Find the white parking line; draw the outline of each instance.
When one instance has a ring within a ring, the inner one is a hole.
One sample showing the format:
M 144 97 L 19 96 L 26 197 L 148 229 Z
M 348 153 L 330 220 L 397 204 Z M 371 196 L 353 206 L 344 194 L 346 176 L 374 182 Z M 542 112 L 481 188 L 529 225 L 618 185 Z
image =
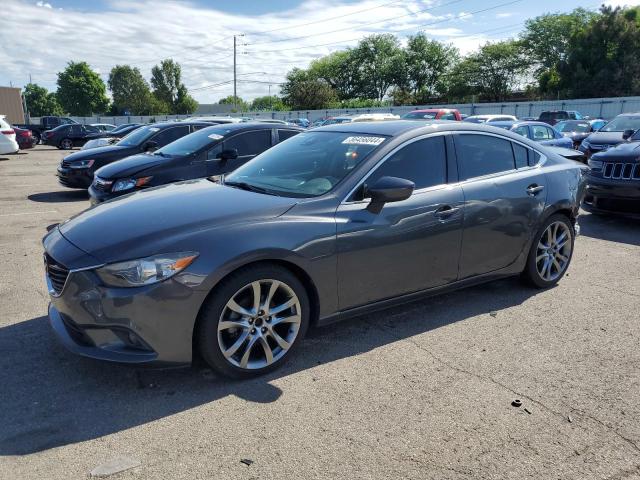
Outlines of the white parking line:
M 58 213 L 58 211 L 56 210 L 46 210 L 46 211 L 26 212 L 14 213 L 4 214 L 0 214 L 0 217 L 10 216 L 29 215 L 35 214 L 52 213 Z

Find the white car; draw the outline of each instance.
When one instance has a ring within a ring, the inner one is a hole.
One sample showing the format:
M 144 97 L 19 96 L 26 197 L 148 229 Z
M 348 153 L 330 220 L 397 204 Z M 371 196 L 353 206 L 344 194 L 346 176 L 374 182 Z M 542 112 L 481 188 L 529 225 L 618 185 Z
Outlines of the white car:
M 0 154 L 6 154 L 15 153 L 19 151 L 19 146 L 16 140 L 16 136 L 15 132 L 9 123 L 5 119 L 5 115 L 0 115 Z
M 90 125 L 97 128 L 101 131 L 105 132 L 109 132 L 114 129 L 116 128 L 116 126 L 112 124 L 102 123 L 95 123 Z
M 352 122 L 378 121 L 399 120 L 400 116 L 395 114 L 387 113 L 369 113 L 367 114 L 361 114 L 353 117 Z
M 473 123 L 489 123 L 499 121 L 517 121 L 516 117 L 512 115 L 492 114 L 487 114 L 485 115 L 475 115 L 466 117 L 463 121 Z

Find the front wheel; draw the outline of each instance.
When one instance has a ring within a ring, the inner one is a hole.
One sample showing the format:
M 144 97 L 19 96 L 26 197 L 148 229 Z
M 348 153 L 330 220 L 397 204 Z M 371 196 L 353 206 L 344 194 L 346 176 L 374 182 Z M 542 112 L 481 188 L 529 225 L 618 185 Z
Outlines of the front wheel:
M 537 233 L 529 253 L 525 270 L 523 272 L 523 278 L 537 288 L 548 288 L 556 284 L 566 272 L 571 261 L 574 244 L 574 230 L 572 224 L 566 216 L 557 213 L 548 218 Z
M 65 150 L 69 150 L 73 148 L 73 143 L 71 139 L 65 138 L 66 139 L 62 139 L 60 143 L 60 147 Z
M 280 366 L 300 343 L 308 327 L 310 310 L 308 296 L 304 285 L 288 270 L 276 265 L 259 265 L 236 272 L 222 282 L 208 301 L 201 314 L 197 336 L 200 354 L 212 368 L 229 377 L 246 378 L 263 374 Z

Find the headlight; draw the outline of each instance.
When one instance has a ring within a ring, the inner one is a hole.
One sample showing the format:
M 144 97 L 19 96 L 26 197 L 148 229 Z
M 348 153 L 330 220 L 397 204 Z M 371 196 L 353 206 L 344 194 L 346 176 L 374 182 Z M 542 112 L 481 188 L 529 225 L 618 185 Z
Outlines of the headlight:
M 152 256 L 140 259 L 111 264 L 100 268 L 95 271 L 96 273 L 105 284 L 116 287 L 134 287 L 156 283 L 168 279 L 181 271 L 193 262 L 198 256 L 198 252 L 180 252 Z
M 584 149 L 588 149 L 590 148 L 590 144 L 586 139 L 581 142 L 581 147 L 586 148 Z
M 131 189 L 135 187 L 140 187 L 148 183 L 152 178 L 151 176 L 147 177 L 143 177 L 138 179 L 133 178 L 127 179 L 122 179 L 115 181 L 112 190 L 113 192 L 124 191 Z
M 591 159 L 588 160 L 588 165 L 591 169 L 596 170 L 598 170 L 602 169 L 603 165 L 603 161 Z
M 89 168 L 93 165 L 95 161 L 94 159 L 89 159 L 91 160 L 82 160 L 70 163 L 69 167 L 73 169 L 80 169 Z

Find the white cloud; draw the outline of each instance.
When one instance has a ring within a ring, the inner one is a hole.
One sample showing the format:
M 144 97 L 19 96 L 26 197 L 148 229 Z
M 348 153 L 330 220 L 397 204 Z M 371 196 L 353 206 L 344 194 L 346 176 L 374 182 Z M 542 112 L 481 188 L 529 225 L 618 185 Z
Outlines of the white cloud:
M 187 2 L 163 2 L 161 7 L 152 0 L 110 0 L 105 11 L 80 11 L 68 8 L 63 12 L 42 1 L 30 5 L 17 0 L 2 0 L 4 21 L 0 32 L 0 84 L 25 85 L 30 74 L 34 81 L 52 90 L 56 88 L 56 73 L 63 69 L 68 61 L 86 61 L 106 80 L 109 71 L 115 64 L 128 64 L 139 68 L 145 77 L 149 78 L 151 67 L 162 59 L 172 57 L 182 65 L 184 82 L 191 89 L 227 81 L 233 77 L 232 35 L 246 33 L 238 42 L 238 78 L 272 82 L 271 92 L 275 93 L 286 72 L 295 66 L 304 67 L 315 58 L 356 44 L 359 39 L 368 34 L 390 32 L 402 36 L 422 31 L 439 40 L 453 43 L 465 53 L 488 41 L 484 35 L 469 36 L 463 22 L 473 17 L 465 13 L 438 8 L 435 0 L 410 0 L 381 5 L 379 0 L 362 0 L 357 3 L 345 3 L 341 0 L 309 0 L 292 9 L 257 15 L 240 15 L 200 6 Z M 232 93 L 232 85 L 197 90 L 192 93 L 199 102 L 209 103 Z M 238 95 L 250 99 L 268 92 L 268 83 L 247 83 L 243 80 L 238 87 Z M 19 53 L 8 45 L 14 45 L 16 37 L 20 39 Z M 308 38 L 292 38 L 313 35 Z
M 496 14 L 496 18 L 508 18 L 514 15 L 513 13 L 509 12 L 504 12 Z

